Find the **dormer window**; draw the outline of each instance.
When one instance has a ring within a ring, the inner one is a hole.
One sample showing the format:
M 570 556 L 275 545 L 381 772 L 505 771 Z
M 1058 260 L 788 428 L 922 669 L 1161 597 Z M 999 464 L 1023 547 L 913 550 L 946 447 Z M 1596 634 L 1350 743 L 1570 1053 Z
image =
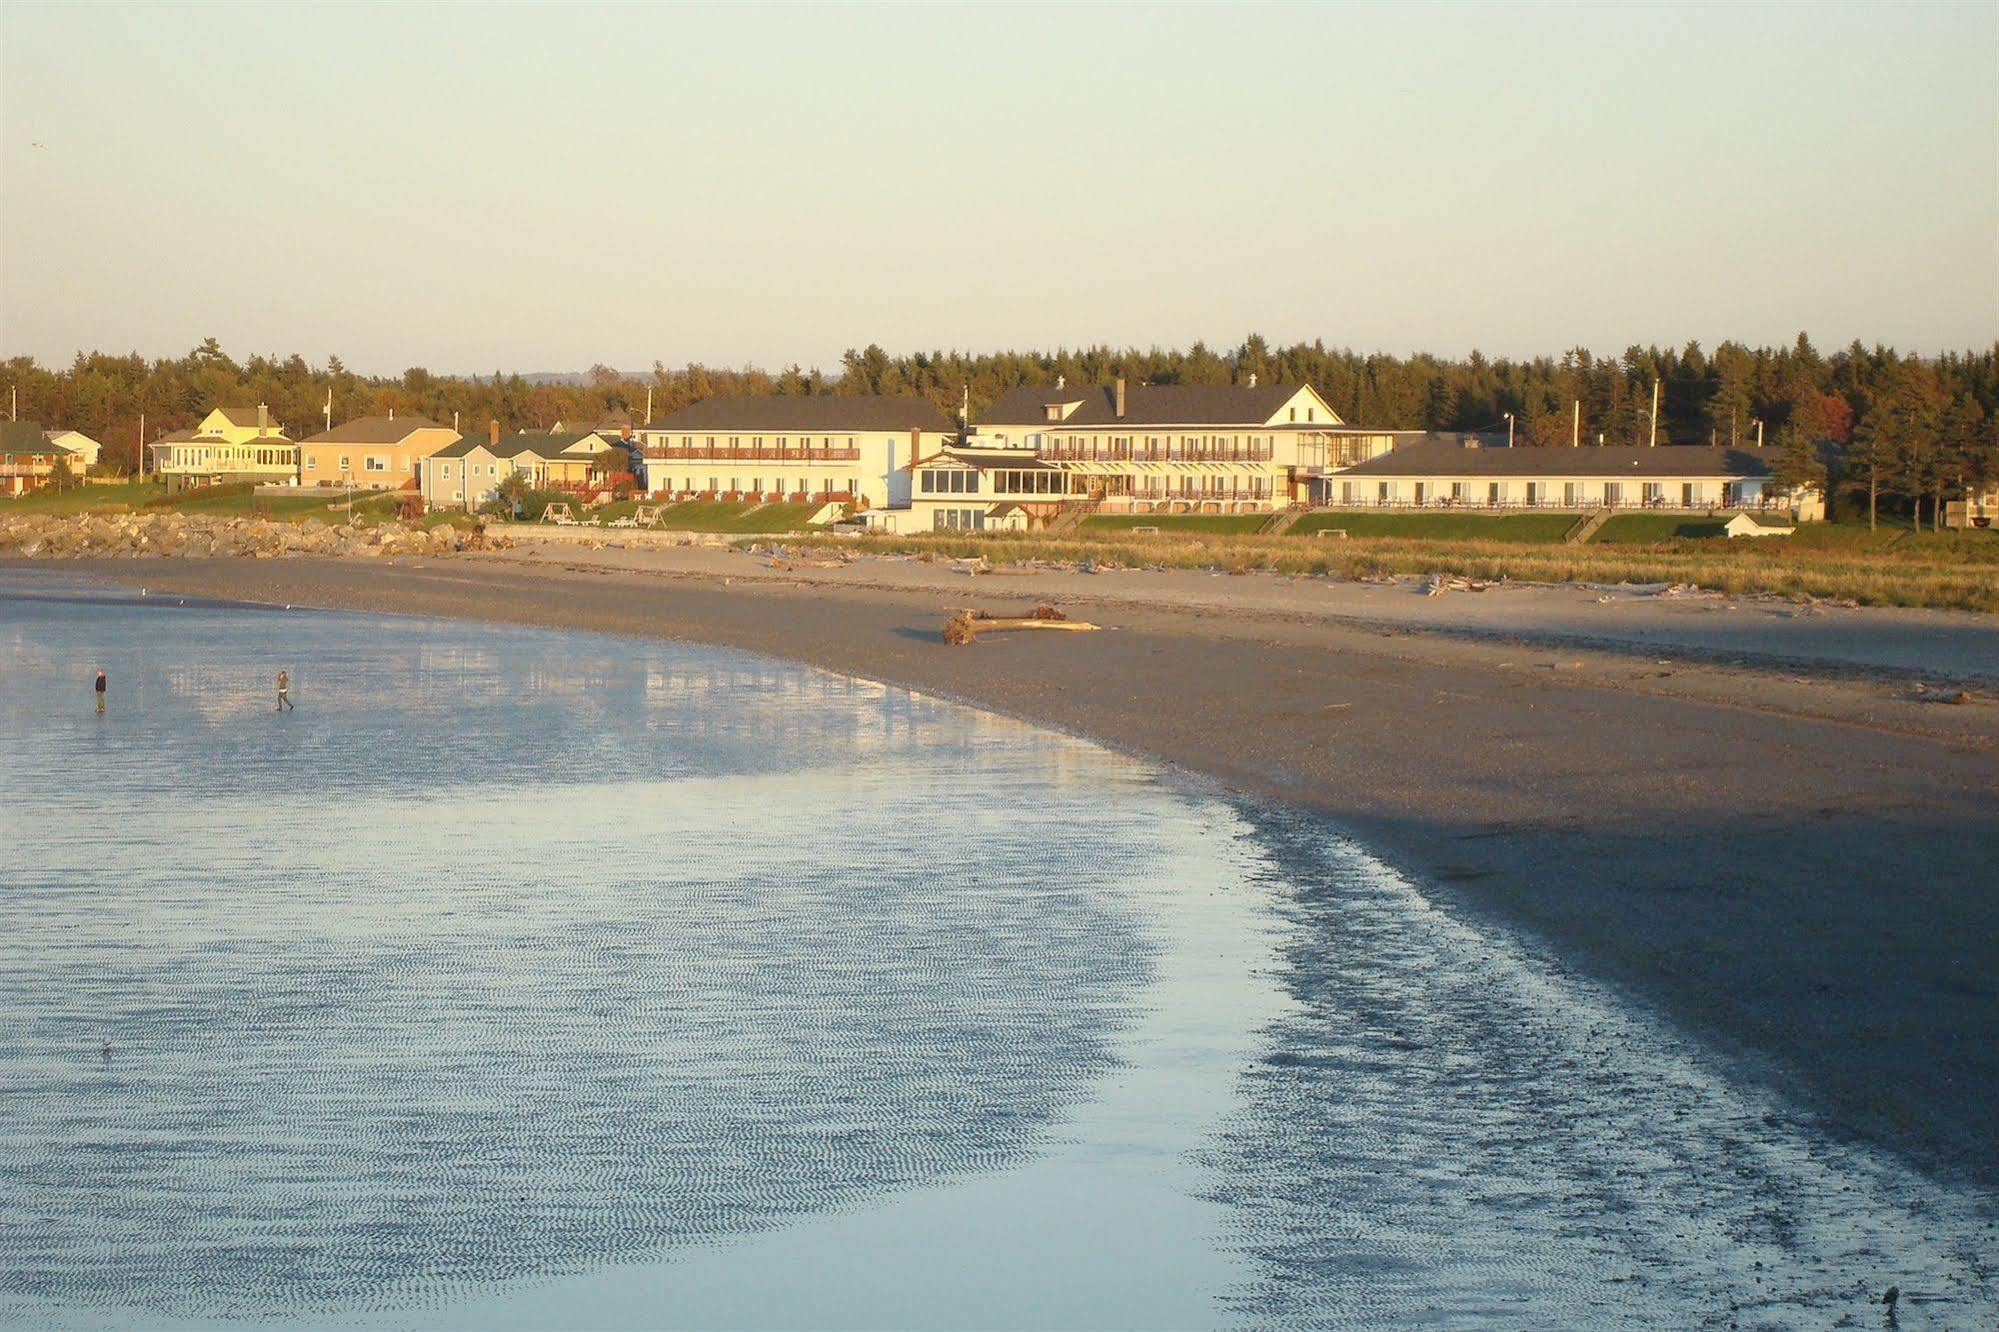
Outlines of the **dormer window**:
M 1046 405 L 1044 410 L 1046 414 L 1045 419 L 1049 421 L 1056 421 L 1061 419 L 1061 409 L 1060 404 L 1055 404 L 1051 403 Z

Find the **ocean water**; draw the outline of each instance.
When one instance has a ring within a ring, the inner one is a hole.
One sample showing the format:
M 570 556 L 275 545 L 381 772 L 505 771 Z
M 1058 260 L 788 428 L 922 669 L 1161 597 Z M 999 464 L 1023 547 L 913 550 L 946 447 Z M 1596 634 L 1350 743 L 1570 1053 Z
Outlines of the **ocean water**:
M 42 574 L 0 574 L 0 1323 L 25 1327 L 1490 1327 L 1883 1326 L 1882 1289 L 1900 1286 L 1900 1327 L 1992 1326 L 1999 1313 L 1996 1200 L 1834 1138 L 1649 1015 L 1509 934 L 1452 915 L 1317 819 L 1254 805 L 1087 743 L 900 690 L 717 649 L 491 626 L 142 598 Z M 296 712 L 274 710 L 278 669 L 291 672 Z M 100 666 L 112 683 L 100 717 L 89 684 Z

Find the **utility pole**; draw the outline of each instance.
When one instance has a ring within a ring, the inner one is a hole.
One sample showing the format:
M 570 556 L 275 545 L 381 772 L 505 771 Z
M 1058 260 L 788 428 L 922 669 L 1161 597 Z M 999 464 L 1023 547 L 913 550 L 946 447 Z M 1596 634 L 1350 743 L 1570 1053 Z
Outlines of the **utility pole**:
M 9 421 L 13 422 L 18 420 L 17 413 L 17 388 L 10 385 L 10 408 Z
M 143 411 L 139 414 L 138 436 L 135 467 L 134 477 L 141 477 L 145 474 L 144 457 L 145 415 Z
M 1731 403 L 1731 448 L 1738 447 L 1739 439 L 1737 422 L 1738 416 L 1738 407 Z
M 1572 422 L 1572 448 L 1579 448 L 1580 398 L 1574 400 Z
M 1648 447 L 1656 447 L 1657 441 L 1658 407 L 1659 403 L 1660 381 L 1655 377 L 1652 395 L 1652 401 L 1650 419 L 1650 432 Z
M 647 388 L 647 398 L 646 405 L 645 422 L 648 427 L 652 424 L 653 416 L 653 388 L 649 385 Z
M 324 409 L 325 429 L 330 432 L 331 429 L 332 390 L 329 386 L 327 393 Z
M 1755 421 L 1757 435 L 1756 446 L 1759 450 L 1763 447 L 1764 441 L 1764 421 L 1758 417 Z

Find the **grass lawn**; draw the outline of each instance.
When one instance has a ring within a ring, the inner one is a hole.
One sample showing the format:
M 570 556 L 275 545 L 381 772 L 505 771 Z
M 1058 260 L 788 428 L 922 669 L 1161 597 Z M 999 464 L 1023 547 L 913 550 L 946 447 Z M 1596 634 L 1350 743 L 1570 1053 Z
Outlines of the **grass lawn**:
M 1351 537 L 1395 537 L 1415 539 L 1464 540 L 1527 543 L 1559 543 L 1580 516 L 1574 513 L 1544 513 L 1487 515 L 1467 513 L 1390 513 L 1355 511 L 1308 513 L 1289 529 L 1287 535 L 1310 536 L 1322 530 L 1345 529 Z
M 0 500 L 0 513 L 69 513 L 122 506 L 135 507 L 166 493 L 162 484 L 138 482 L 112 485 L 83 485 L 59 492 L 47 490 L 36 491 L 20 497 Z
M 185 492 L 187 499 L 176 496 L 170 505 L 159 506 L 155 511 L 167 509 L 184 513 L 236 517 L 262 517 L 277 521 L 298 521 L 313 517 L 329 523 L 345 522 L 347 511 L 328 508 L 331 503 L 345 503 L 344 496 L 335 498 L 321 495 L 232 493 L 223 487 L 223 493 L 210 495 L 197 490 Z M 354 508 L 359 516 L 368 515 L 371 497 L 356 491 Z M 392 497 L 381 496 L 385 515 L 394 513 Z
M 1722 537 L 1726 520 L 1697 515 L 1651 514 L 1620 514 L 1609 518 L 1590 540 L 1599 544 L 1646 544 L 1682 539 L 1702 539 Z
M 686 501 L 661 505 L 657 526 L 664 530 L 676 530 L 751 533 L 770 533 L 804 530 L 808 520 L 822 506 L 813 502 L 756 504 L 715 501 Z
M 1270 514 L 1237 515 L 1092 515 L 1083 520 L 1080 527 L 1085 530 L 1129 532 L 1133 528 L 1141 526 L 1156 526 L 1161 536 L 1198 533 L 1232 535 L 1245 535 L 1255 533 L 1272 518 Z

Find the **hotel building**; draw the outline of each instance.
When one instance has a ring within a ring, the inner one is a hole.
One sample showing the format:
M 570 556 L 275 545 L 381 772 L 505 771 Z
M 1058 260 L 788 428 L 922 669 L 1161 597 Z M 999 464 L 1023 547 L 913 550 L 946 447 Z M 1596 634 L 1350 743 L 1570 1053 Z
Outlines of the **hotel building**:
M 644 489 L 659 498 L 849 503 L 861 510 L 881 510 L 909 504 L 911 463 L 937 452 L 957 436 L 951 420 L 929 400 L 911 396 L 771 395 L 706 399 L 634 429 L 640 445 Z

